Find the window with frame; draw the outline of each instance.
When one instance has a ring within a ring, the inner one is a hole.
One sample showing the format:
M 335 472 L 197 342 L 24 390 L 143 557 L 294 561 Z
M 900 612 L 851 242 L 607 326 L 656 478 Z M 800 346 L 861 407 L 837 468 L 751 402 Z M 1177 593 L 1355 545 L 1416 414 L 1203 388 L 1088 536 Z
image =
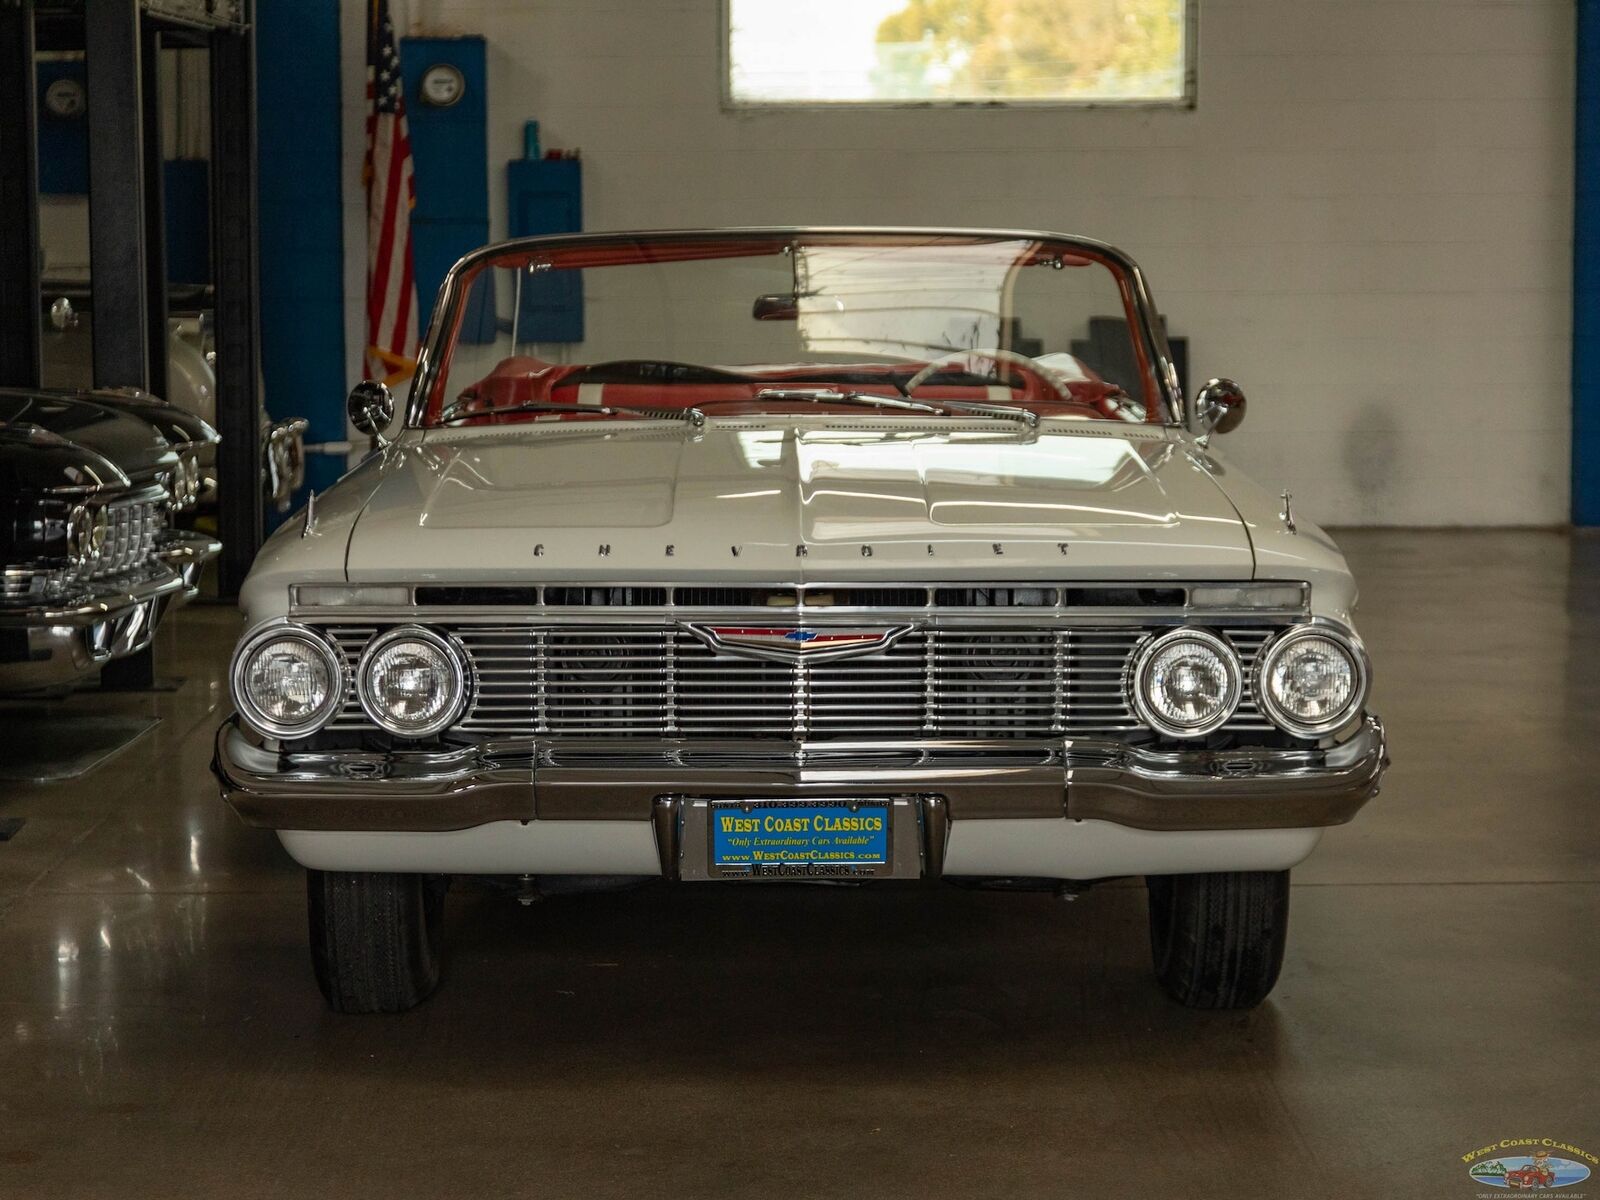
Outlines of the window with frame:
M 726 99 L 734 106 L 828 105 L 1115 104 L 1192 104 L 1195 0 L 725 0 Z

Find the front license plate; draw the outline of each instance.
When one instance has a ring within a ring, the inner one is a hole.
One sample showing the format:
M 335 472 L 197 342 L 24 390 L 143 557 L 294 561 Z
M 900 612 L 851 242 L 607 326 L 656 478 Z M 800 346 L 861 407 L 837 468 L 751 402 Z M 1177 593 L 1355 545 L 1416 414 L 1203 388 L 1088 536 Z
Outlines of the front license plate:
M 802 877 L 875 875 L 890 864 L 890 805 L 886 802 L 747 802 L 713 803 L 710 808 L 710 865 L 720 873 Z

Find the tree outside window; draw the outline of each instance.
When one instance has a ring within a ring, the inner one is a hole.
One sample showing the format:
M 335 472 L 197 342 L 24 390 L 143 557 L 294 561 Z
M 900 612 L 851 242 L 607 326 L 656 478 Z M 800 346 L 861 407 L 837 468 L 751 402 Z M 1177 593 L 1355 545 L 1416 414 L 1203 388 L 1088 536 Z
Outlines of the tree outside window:
M 734 104 L 1186 103 L 1191 97 L 1192 0 L 728 0 L 728 96 Z

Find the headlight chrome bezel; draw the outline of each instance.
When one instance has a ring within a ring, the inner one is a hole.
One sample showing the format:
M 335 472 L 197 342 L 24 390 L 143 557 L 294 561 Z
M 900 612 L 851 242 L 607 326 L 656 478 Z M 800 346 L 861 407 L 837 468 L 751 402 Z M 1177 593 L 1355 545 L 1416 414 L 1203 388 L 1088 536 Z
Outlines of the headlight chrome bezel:
M 1184 740 L 1201 739 L 1218 730 L 1234 717 L 1243 698 L 1244 676 L 1242 661 L 1237 651 L 1226 639 L 1204 628 L 1181 626 L 1147 639 L 1134 656 L 1127 676 L 1126 689 L 1138 717 L 1146 725 L 1163 736 Z M 1198 726 L 1180 726 L 1172 723 L 1155 708 L 1147 695 L 1146 674 L 1155 657 L 1173 645 L 1184 641 L 1198 642 L 1217 654 L 1227 673 L 1227 690 L 1217 714 Z
M 333 643 L 317 629 L 284 619 L 279 619 L 268 623 L 240 644 L 235 653 L 230 672 L 230 687 L 234 704 L 242 719 L 253 728 L 266 735 L 289 739 L 296 739 L 310 736 L 325 727 L 343 708 L 350 689 L 350 673 L 345 657 Z M 329 698 L 308 721 L 296 724 L 285 723 L 269 716 L 260 710 L 251 698 L 245 684 L 248 665 L 264 646 L 280 640 L 299 641 L 315 650 L 328 670 L 330 679 Z
M 455 638 L 420 625 L 404 625 L 389 630 L 373 638 L 364 649 L 355 669 L 355 691 L 362 708 L 368 718 L 382 730 L 396 737 L 414 740 L 429 738 L 447 729 L 459 721 L 467 709 L 472 678 L 466 651 Z M 441 653 L 450 666 L 453 696 L 434 718 L 424 725 L 404 728 L 399 727 L 372 698 L 367 675 L 378 655 L 397 643 L 407 641 L 421 642 Z
M 91 542 L 93 525 L 88 506 L 76 503 L 70 510 L 65 525 L 65 543 L 69 569 L 82 572 L 88 565 L 92 556 Z
M 72 572 L 81 573 L 91 570 L 102 554 L 109 532 L 109 520 L 105 506 L 100 504 L 74 504 L 68 513 L 65 529 L 68 566 Z
M 185 511 L 194 507 L 198 500 L 200 484 L 200 468 L 198 454 L 190 450 L 179 454 L 179 459 L 172 473 L 170 507 L 178 511 Z
M 1293 626 L 1269 641 L 1258 654 L 1253 669 L 1252 687 L 1257 705 L 1263 714 L 1283 731 L 1295 737 L 1314 739 L 1339 730 L 1356 718 L 1364 708 L 1370 677 L 1369 661 L 1363 645 L 1355 634 L 1334 625 L 1318 621 Z M 1280 655 L 1296 643 L 1312 637 L 1323 639 L 1340 647 L 1350 657 L 1356 682 L 1349 703 L 1335 715 L 1320 722 L 1306 723 L 1283 710 L 1268 684 L 1271 671 Z

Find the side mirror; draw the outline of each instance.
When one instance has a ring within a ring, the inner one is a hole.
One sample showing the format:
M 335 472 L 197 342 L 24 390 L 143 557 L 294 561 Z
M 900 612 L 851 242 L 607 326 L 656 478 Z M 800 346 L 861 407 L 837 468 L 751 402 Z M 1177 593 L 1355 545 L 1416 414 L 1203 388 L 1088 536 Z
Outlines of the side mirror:
M 368 436 L 382 436 L 392 422 L 395 411 L 395 402 L 391 391 L 386 384 L 373 380 L 363 380 L 355 385 L 351 391 L 347 402 L 347 413 L 350 423 L 361 433 Z
M 1229 433 L 1242 423 L 1246 410 L 1246 397 L 1237 384 L 1227 378 L 1213 378 L 1200 389 L 1196 399 L 1198 423 L 1202 435 Z
M 798 298 L 792 294 L 766 294 L 757 297 L 752 306 L 752 318 L 758 321 L 793 321 L 799 318 Z

